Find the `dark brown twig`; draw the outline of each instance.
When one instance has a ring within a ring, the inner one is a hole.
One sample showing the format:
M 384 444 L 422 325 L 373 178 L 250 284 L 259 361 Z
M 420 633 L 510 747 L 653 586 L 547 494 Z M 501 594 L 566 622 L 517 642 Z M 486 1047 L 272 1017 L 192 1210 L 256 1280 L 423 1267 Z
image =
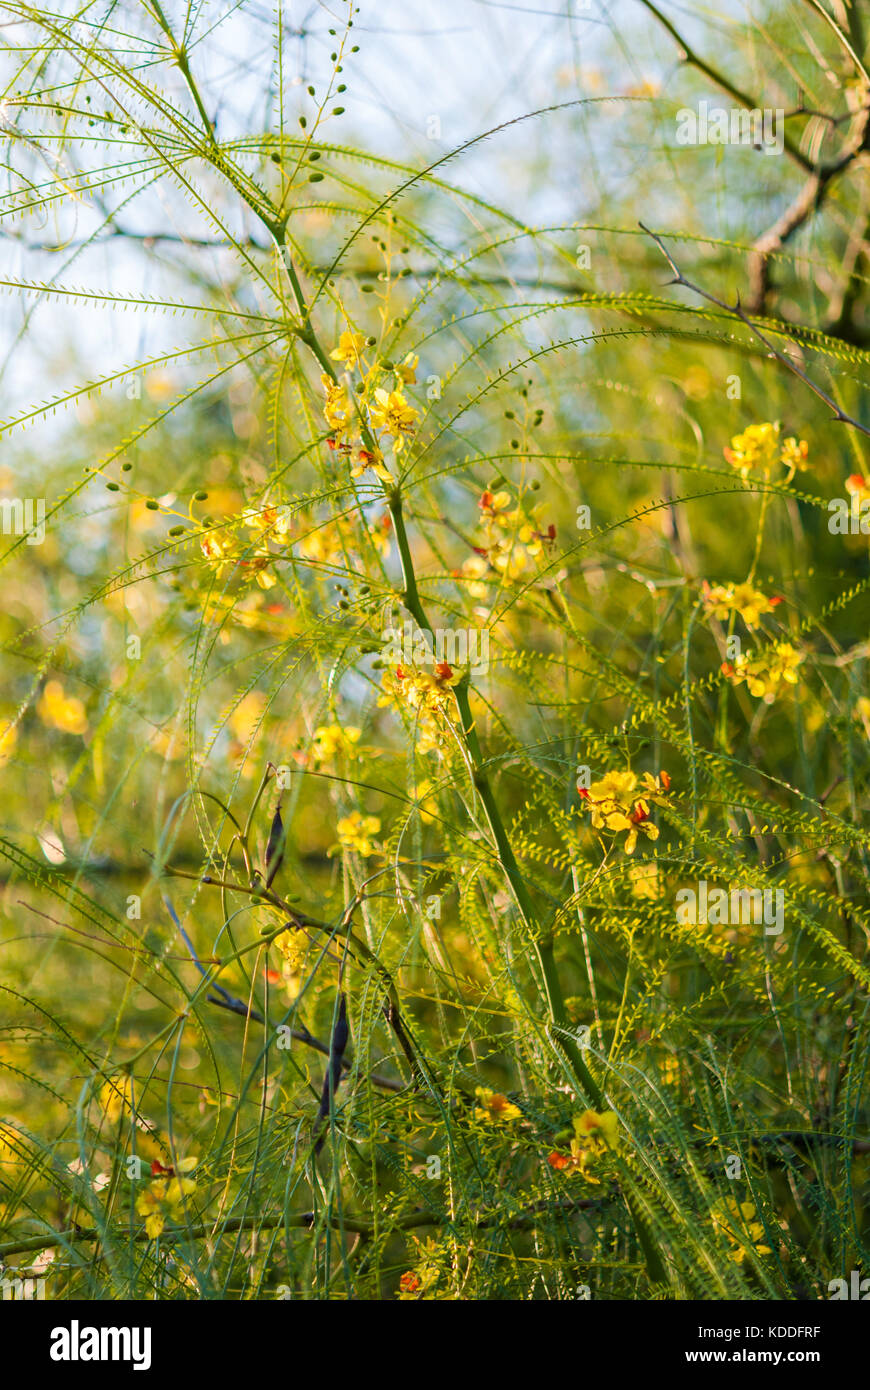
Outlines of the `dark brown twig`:
M 770 286 L 770 259 L 818 210 L 825 198 L 832 180 L 849 169 L 861 153 L 867 150 L 870 137 L 870 105 L 865 104 L 858 111 L 849 113 L 854 118 L 855 128 L 840 154 L 831 162 L 814 170 L 793 202 L 763 235 L 756 240 L 749 262 L 750 291 L 747 309 L 749 313 L 763 313 Z
M 831 409 L 835 421 L 847 424 L 870 437 L 870 428 L 844 412 L 832 397 L 820 387 L 789 357 L 777 349 L 765 334 L 744 310 L 738 297 L 735 304 L 731 305 L 687 279 L 681 272 L 659 236 L 639 221 L 639 226 L 656 244 L 673 272 L 674 278 L 670 283 L 682 286 L 736 318 L 746 326 L 763 345 L 769 353 L 799 379 Z

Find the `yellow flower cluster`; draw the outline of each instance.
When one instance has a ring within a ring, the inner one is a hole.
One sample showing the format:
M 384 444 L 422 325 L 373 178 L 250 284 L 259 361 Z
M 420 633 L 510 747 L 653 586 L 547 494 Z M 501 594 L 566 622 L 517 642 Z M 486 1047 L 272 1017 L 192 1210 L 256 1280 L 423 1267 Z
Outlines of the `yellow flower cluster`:
M 82 735 L 87 731 L 88 723 L 83 703 L 78 698 L 66 695 L 61 683 L 56 680 L 48 680 L 36 706 L 37 712 L 42 722 L 48 726 L 70 734 Z
M 401 391 L 397 389 L 390 391 L 378 387 L 375 391 L 369 411 L 370 420 L 375 429 L 392 437 L 394 450 L 398 452 L 403 448 L 408 434 L 412 433 L 418 416 L 417 410 L 409 404 Z
M 376 852 L 372 840 L 381 830 L 381 820 L 374 816 L 363 816 L 359 811 L 353 811 L 346 817 L 340 819 L 337 824 L 338 844 L 337 849 L 352 851 L 364 857 L 370 856 Z
M 714 1227 L 725 1235 L 733 1248 L 730 1257 L 735 1263 L 742 1264 L 750 1248 L 759 1256 L 772 1253 L 771 1248 L 762 1243 L 765 1237 L 764 1228 L 761 1222 L 756 1219 L 756 1206 L 750 1202 L 739 1203 L 734 1197 L 727 1197 L 716 1205 L 711 1213 Z
M 364 334 L 347 331 L 340 334 L 339 343 L 329 356 L 349 373 L 358 372 L 360 376 L 352 397 L 348 378 L 336 381 L 327 371 L 320 376 L 325 396 L 323 414 L 330 432 L 327 442 L 330 448 L 349 457 L 352 477 L 359 477 L 370 468 L 381 481 L 388 484 L 392 482 L 391 474 L 384 464 L 382 447 L 374 442 L 373 435 L 382 435 L 389 439 L 395 452 L 400 453 L 415 428 L 419 413 L 406 397 L 402 387 L 416 383 L 417 356 L 409 354 L 402 363 L 389 369 L 397 381 L 392 390 L 381 384 L 387 368 L 377 363 L 367 367 L 363 356 L 366 340 Z
M 152 1180 L 147 1189 L 139 1195 L 136 1204 L 137 1213 L 145 1219 L 146 1234 L 153 1240 L 160 1235 L 168 1220 L 176 1221 L 180 1219 L 186 1197 L 190 1196 L 196 1189 L 196 1180 L 182 1175 L 191 1172 L 198 1163 L 197 1157 L 191 1156 L 179 1161 L 177 1172 L 173 1167 L 165 1168 L 158 1162 L 152 1163 Z
M 320 765 L 331 763 L 341 753 L 349 757 L 356 756 L 356 746 L 361 738 L 361 730 L 353 725 L 343 728 L 337 724 L 326 726 L 317 726 L 313 736 L 313 753 L 316 764 Z
M 486 587 L 481 581 L 490 568 L 509 582 L 520 578 L 529 567 L 530 563 L 537 560 L 555 540 L 555 526 L 551 524 L 546 531 L 540 530 L 533 513 L 525 512 L 516 502 L 508 491 L 492 492 L 488 490 L 482 494 L 479 504 L 484 543 L 474 548 L 475 553 L 464 561 L 461 574 L 469 581 L 469 592 L 476 597 L 486 597 Z
M 220 579 L 229 568 L 238 567 L 246 578 L 255 578 L 258 585 L 265 590 L 271 588 L 277 583 L 270 566 L 281 556 L 281 550 L 272 551 L 270 542 L 282 548 L 289 546 L 291 526 L 288 509 L 281 507 L 267 506 L 259 509 L 245 508 L 237 520 L 249 533 L 253 540 L 244 540 L 236 526 L 227 526 L 219 530 L 204 527 L 200 540 L 200 548 L 208 564 Z
M 443 748 L 449 737 L 448 721 L 451 702 L 450 690 L 461 680 L 461 672 L 455 671 L 447 662 L 436 662 L 431 671 L 407 665 L 398 665 L 385 671 L 382 680 L 382 693 L 377 701 L 379 706 L 396 706 L 409 712 L 415 720 L 415 743 L 418 752 L 423 753 Z
M 132 1115 L 132 1078 L 128 1075 L 123 1075 L 105 1082 L 101 1089 L 99 1099 L 109 1124 L 116 1125 L 122 1115 Z
M 768 705 L 775 700 L 781 681 L 795 686 L 798 681 L 798 668 L 804 658 L 802 653 L 786 641 L 779 641 L 759 654 L 745 653 L 737 657 L 735 663 L 723 663 L 721 670 L 735 685 L 745 681 L 751 694 L 763 698 Z
M 503 1095 L 485 1087 L 475 1087 L 475 1095 L 480 1103 L 474 1110 L 474 1118 L 487 1123 L 499 1124 L 522 1118 L 522 1113 L 520 1109 Z
M 340 383 L 333 380 L 327 373 L 323 373 L 320 380 L 326 394 L 323 411 L 326 422 L 332 432 L 331 446 L 337 447 L 342 443 L 346 434 L 350 432 L 353 420 L 353 408 L 346 387 Z
M 723 451 L 727 461 L 745 477 L 754 470 L 769 474 L 778 463 L 785 467 L 789 480 L 796 470 L 805 466 L 808 456 L 808 443 L 791 436 L 781 441 L 781 426 L 779 422 L 767 422 L 750 426 L 742 433 L 733 437 L 730 446 Z
M 600 1180 L 589 1171 L 589 1165 L 608 1151 L 618 1147 L 618 1119 L 615 1113 L 610 1111 L 599 1113 L 588 1109 L 582 1115 L 573 1117 L 572 1124 L 574 1132 L 568 1153 L 556 1149 L 548 1155 L 548 1164 L 558 1171 L 566 1171 L 571 1175 L 580 1175 L 590 1182 L 598 1184 Z
M 578 790 L 586 802 L 591 815 L 591 826 L 598 831 L 603 829 L 616 833 L 627 832 L 624 848 L 627 854 L 633 853 L 637 843 L 638 831 L 654 842 L 659 836 L 659 828 L 648 820 L 651 804 L 667 806 L 669 802 L 670 776 L 665 770 L 656 776 L 645 772 L 641 780 L 631 771 L 606 773 L 603 778 L 586 788 L 578 785 Z
M 347 332 L 340 333 L 339 344 L 330 354 L 331 359 L 340 363 L 348 370 L 353 370 L 359 365 L 366 340 L 362 333 Z
M 709 586 L 705 581 L 703 588 L 703 600 L 708 614 L 720 620 L 727 619 L 731 613 L 738 613 L 749 627 L 758 626 L 762 616 L 772 613 L 777 605 L 783 601 L 781 597 L 768 598 L 760 591 L 748 583 Z
M 310 944 L 309 939 L 299 930 L 289 930 L 277 937 L 275 943 L 282 957 L 281 968 L 281 975 L 284 984 L 291 996 L 295 997 L 299 993 L 302 983 L 302 975 L 308 955 Z
M 442 1255 L 435 1240 L 431 1238 L 423 1242 L 418 1242 L 419 1252 L 418 1260 L 413 1270 L 407 1270 L 400 1277 L 397 1297 L 399 1301 L 415 1301 L 429 1297 L 438 1297 L 429 1293 L 439 1281 L 441 1272 L 438 1262 Z

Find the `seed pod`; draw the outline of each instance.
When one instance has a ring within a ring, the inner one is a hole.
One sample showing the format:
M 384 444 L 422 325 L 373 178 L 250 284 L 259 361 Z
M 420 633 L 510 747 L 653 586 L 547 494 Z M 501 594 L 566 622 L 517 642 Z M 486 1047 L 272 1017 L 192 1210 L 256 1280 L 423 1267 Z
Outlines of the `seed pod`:
M 270 887 L 283 861 L 285 836 L 279 805 L 276 810 L 273 818 L 266 850 L 266 887 Z
M 338 1015 L 331 1039 L 329 1061 L 324 1080 L 320 1104 L 313 1128 L 317 1131 L 330 1112 L 331 1099 L 337 1091 L 341 1080 L 343 1059 L 349 1040 L 349 1026 L 347 1017 L 346 997 L 343 992 L 340 996 Z M 315 1155 L 320 1154 L 326 1134 L 321 1133 L 317 1139 L 314 1150 Z

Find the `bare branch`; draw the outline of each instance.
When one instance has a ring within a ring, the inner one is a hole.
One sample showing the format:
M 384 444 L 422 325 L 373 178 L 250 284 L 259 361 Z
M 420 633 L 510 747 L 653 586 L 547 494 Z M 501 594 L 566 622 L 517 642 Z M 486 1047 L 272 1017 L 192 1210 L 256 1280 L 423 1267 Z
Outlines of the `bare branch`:
M 684 287 L 733 316 L 746 326 L 763 345 L 769 354 L 777 360 L 799 379 L 831 409 L 835 421 L 847 424 L 870 437 L 870 428 L 844 412 L 833 398 L 813 381 L 790 357 L 779 350 L 745 311 L 741 305 L 738 297 L 734 305 L 730 304 L 693 283 L 684 276 L 663 243 L 662 238 L 639 221 L 639 226 L 656 244 L 673 272 L 674 278 L 670 283 Z

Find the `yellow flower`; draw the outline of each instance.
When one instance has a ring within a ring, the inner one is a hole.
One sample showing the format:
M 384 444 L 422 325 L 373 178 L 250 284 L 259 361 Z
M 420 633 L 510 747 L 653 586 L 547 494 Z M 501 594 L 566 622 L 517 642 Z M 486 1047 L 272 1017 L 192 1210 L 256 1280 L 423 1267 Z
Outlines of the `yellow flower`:
M 786 641 L 779 641 L 759 654 L 743 653 L 737 657 L 735 664 L 724 663 L 721 670 L 735 685 L 745 681 L 751 694 L 763 698 L 768 705 L 775 700 L 781 681 L 794 685 L 798 682 L 798 668 L 804 659 L 803 654 Z
M 99 1098 L 109 1124 L 115 1125 L 123 1114 L 132 1114 L 132 1078 L 128 1075 L 123 1075 L 106 1082 L 101 1089 Z
M 528 555 L 534 558 L 544 553 L 546 537 L 536 531 L 531 524 L 522 524 L 518 530 L 518 539 L 525 548 Z
M 646 772 L 639 783 L 636 775 L 629 771 L 613 771 L 587 788 L 577 787 L 591 813 L 591 824 L 594 829 L 604 829 L 617 833 L 626 831 L 625 852 L 631 855 L 636 847 L 639 829 L 648 838 L 654 841 L 659 837 L 659 828 L 648 820 L 650 803 L 666 807 L 671 777 L 664 771 L 654 777 Z
M 395 366 L 394 371 L 399 380 L 403 384 L 412 385 L 417 383 L 416 370 L 419 363 L 419 356 L 409 352 L 406 356 L 402 363 Z
M 258 585 L 267 591 L 277 583 L 275 576 L 268 568 L 274 558 L 267 546 L 261 546 L 256 548 L 253 554 L 239 560 L 239 564 L 242 570 L 246 572 L 246 577 L 255 577 Z
M 739 469 L 744 477 L 752 470 L 758 468 L 765 472 L 769 472 L 777 461 L 780 452 L 779 439 L 780 427 L 779 423 L 766 422 L 761 424 L 749 426 L 744 432 L 732 438 L 730 447 L 723 450 L 726 459 L 732 466 Z
M 302 983 L 302 973 L 307 959 L 310 943 L 301 931 L 286 931 L 275 940 L 282 957 L 282 975 L 285 986 L 293 997 L 297 995 Z
M 416 752 L 423 754 L 437 750 L 448 741 L 447 731 L 442 725 L 440 709 L 417 700 L 415 690 L 411 685 L 409 668 L 399 667 L 394 670 L 385 671 L 381 682 L 382 692 L 377 701 L 379 707 L 394 706 L 410 710 L 414 718 L 414 740 Z
M 756 1219 L 756 1206 L 750 1202 L 739 1203 L 734 1197 L 727 1197 L 713 1208 L 711 1214 L 714 1228 L 724 1233 L 733 1247 L 730 1257 L 735 1263 L 742 1264 L 750 1248 L 759 1256 L 772 1253 L 771 1248 L 762 1243 L 765 1234 L 763 1224 Z
M 787 470 L 789 481 L 796 469 L 804 467 L 808 456 L 808 443 L 791 436 L 780 442 L 780 422 L 767 422 L 749 426 L 743 433 L 732 437 L 730 448 L 725 448 L 723 452 L 727 461 L 745 477 L 755 468 L 768 474 L 778 462 Z
M 748 583 L 726 585 L 704 586 L 704 603 L 708 613 L 721 620 L 727 619 L 731 611 L 740 614 L 746 624 L 751 627 L 758 625 L 762 616 L 771 613 L 782 600 L 779 596 L 769 599 L 761 592 Z
M 152 1173 L 156 1174 L 146 1190 L 139 1195 L 136 1204 L 138 1215 L 145 1217 L 146 1233 L 151 1240 L 157 1238 L 164 1229 L 167 1219 L 178 1221 L 181 1216 L 185 1198 L 196 1190 L 196 1181 L 192 1178 L 178 1175 L 188 1173 L 196 1167 L 198 1160 L 194 1155 L 181 1160 L 176 1167 L 164 1169 L 160 1163 L 152 1163 Z
M 381 820 L 376 816 L 363 816 L 359 811 L 352 811 L 349 816 L 340 819 L 337 824 L 337 832 L 339 839 L 338 848 L 356 852 L 365 857 L 371 856 L 375 851 L 371 838 L 381 831 Z
M 503 527 L 509 514 L 508 510 L 511 506 L 513 500 L 510 493 L 504 490 L 493 493 L 486 489 L 481 496 L 479 504 L 482 520 L 485 526 L 497 525 Z
M 288 544 L 291 527 L 290 510 L 286 507 L 266 506 L 260 509 L 245 509 L 242 514 L 243 522 L 252 533 L 264 535 L 280 544 Z
M 252 534 L 261 538 L 261 543 L 252 547 L 246 544 L 233 532 L 223 527 L 220 531 L 204 528 L 200 538 L 200 548 L 208 564 L 219 579 L 228 568 L 238 566 L 245 579 L 254 578 L 262 589 L 270 589 L 277 582 L 269 567 L 276 558 L 266 542 L 270 537 L 280 544 L 288 543 L 290 525 L 289 516 L 286 508 L 267 507 L 262 509 L 246 508 L 235 520 L 245 526 Z
M 76 697 L 65 696 L 62 684 L 56 680 L 50 680 L 46 684 L 36 707 L 38 715 L 46 725 L 68 733 L 82 735 L 87 731 L 88 723 L 83 703 Z
M 401 391 L 397 389 L 389 392 L 379 387 L 374 394 L 374 400 L 370 407 L 370 415 L 374 428 L 382 431 L 393 438 L 395 452 L 400 451 L 404 447 L 406 435 L 412 432 L 418 416 L 417 410 L 409 404 Z
M 489 1123 L 502 1123 L 521 1118 L 522 1114 L 521 1110 L 503 1095 L 485 1087 L 475 1087 L 475 1094 L 481 1103 L 474 1111 L 474 1118 Z
M 338 723 L 328 726 L 317 726 L 313 736 L 313 750 L 316 763 L 330 762 L 340 751 L 350 756 L 355 756 L 355 746 L 361 738 L 361 730 L 353 725 L 343 729 Z
M 396 705 L 404 708 L 413 714 L 415 721 L 415 744 L 418 752 L 428 752 L 445 745 L 449 736 L 447 724 L 451 701 L 450 690 L 461 678 L 461 673 L 445 662 L 436 663 L 431 672 L 410 666 L 400 665 L 385 671 L 382 681 L 383 692 L 378 701 L 379 706 Z
M 781 461 L 788 471 L 790 476 L 797 470 L 805 467 L 808 456 L 808 443 L 803 440 L 798 441 L 795 437 L 787 437 L 783 443 Z
M 356 478 L 361 476 L 370 468 L 382 482 L 392 483 L 393 479 L 389 469 L 383 464 L 383 456 L 380 450 L 373 451 L 360 447 L 356 452 L 354 461 L 351 468 L 351 477 Z
M 603 1143 L 612 1148 L 618 1147 L 618 1138 L 619 1122 L 615 1113 L 611 1111 L 599 1113 L 587 1109 L 579 1116 L 575 1116 L 572 1121 L 577 1140 L 592 1146 Z
M 221 577 L 230 564 L 234 563 L 236 552 L 236 545 L 232 536 L 226 532 L 217 532 L 208 528 L 201 537 L 200 544 L 201 551 L 209 565 L 214 571 L 217 577 Z
M 462 562 L 461 575 L 467 582 L 468 591 L 473 598 L 486 598 L 488 591 L 488 586 L 480 582 L 490 569 L 489 561 L 485 556 L 475 553 Z
M 326 373 L 321 373 L 321 381 L 326 397 L 323 414 L 326 421 L 334 436 L 334 443 L 350 430 L 353 417 L 351 402 L 344 386 L 333 381 Z
M 462 567 L 464 571 L 475 578 L 490 566 L 510 581 L 518 578 L 525 572 L 529 559 L 536 559 L 544 554 L 546 547 L 554 541 L 556 533 L 555 526 L 550 525 L 545 532 L 539 530 L 534 515 L 525 513 L 514 501 L 510 493 L 504 490 L 494 492 L 487 490 L 481 495 L 479 506 L 487 544 L 476 548 L 476 555 Z M 471 592 L 482 598 L 486 591 L 480 586 L 483 592 Z
M 509 581 L 519 578 L 525 570 L 527 565 L 527 554 L 515 536 L 504 536 L 496 540 L 489 554 L 489 561 L 492 566 Z
M 366 340 L 363 333 L 341 332 L 339 340 L 339 344 L 330 354 L 331 359 L 342 363 L 349 371 L 357 366 Z
M 601 1180 L 589 1171 L 590 1164 L 605 1154 L 608 1149 L 617 1149 L 619 1144 L 617 1116 L 611 1111 L 599 1113 L 588 1110 L 572 1119 L 574 1135 L 570 1143 L 570 1152 L 566 1153 L 555 1150 L 548 1155 L 548 1164 L 558 1171 L 566 1170 L 572 1175 L 579 1175 L 589 1182 L 598 1184 Z

